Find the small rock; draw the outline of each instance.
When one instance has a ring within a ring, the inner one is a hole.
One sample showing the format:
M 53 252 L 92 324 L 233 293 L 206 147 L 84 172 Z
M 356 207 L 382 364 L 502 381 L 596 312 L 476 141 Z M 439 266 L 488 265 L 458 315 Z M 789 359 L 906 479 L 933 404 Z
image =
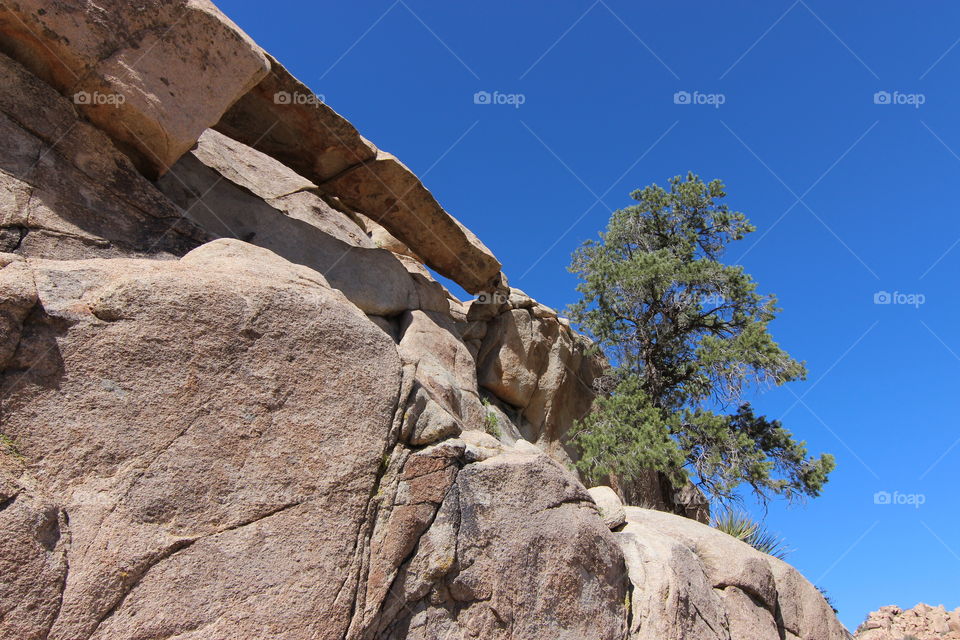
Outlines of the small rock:
M 604 486 L 598 486 L 587 490 L 599 508 L 602 519 L 609 529 L 613 530 L 624 524 L 626 520 L 626 516 L 624 507 L 620 498 L 610 487 Z

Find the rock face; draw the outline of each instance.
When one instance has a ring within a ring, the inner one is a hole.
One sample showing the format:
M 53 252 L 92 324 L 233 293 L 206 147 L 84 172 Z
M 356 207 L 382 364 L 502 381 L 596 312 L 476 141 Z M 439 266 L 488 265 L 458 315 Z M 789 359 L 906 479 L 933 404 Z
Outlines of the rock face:
M 713 528 L 680 516 L 636 507 L 626 507 L 626 527 L 617 533 L 625 554 L 630 577 L 633 585 L 630 637 L 634 640 L 667 640 L 693 638 L 700 640 L 846 640 L 850 637 L 818 590 L 789 565 Z
M 205 0 L 45 3 L 28 0 L 0 5 L 0 259 L 0 638 L 12 640 L 274 638 L 298 639 L 571 638 L 839 638 L 836 620 L 796 571 L 685 519 L 626 509 L 609 487 L 587 491 L 571 469 L 566 432 L 589 408 L 603 363 L 557 313 L 507 285 L 497 260 L 397 159 L 380 151 L 299 83 Z M 433 278 L 430 266 L 481 296 L 460 302 Z M 73 92 L 125 95 L 120 104 L 74 103 Z M 737 557 L 736 573 L 721 570 L 726 557 Z
M 263 51 L 207 0 L 164 0 L 52 2 L 40 0 L 18 0 L 0 5 L 0 48 L 65 95 L 71 96 L 83 116 L 108 133 L 149 174 L 160 175 L 192 146 L 204 129 L 216 123 L 224 112 L 266 74 L 270 65 Z
M 918 640 L 960 640 L 960 608 L 949 613 L 942 605 L 935 607 L 920 603 L 911 609 L 904 610 L 896 606 L 885 606 L 870 614 L 858 628 L 854 637 L 858 640 L 901 640 L 912 637 Z
M 0 134 L 5 142 L 0 161 L 0 249 L 44 257 L 71 258 L 146 255 L 174 257 L 194 248 L 208 236 L 183 216 L 183 212 L 155 189 L 105 133 L 79 118 L 72 104 L 18 63 L 0 54 L 0 81 L 5 89 L 0 94 Z

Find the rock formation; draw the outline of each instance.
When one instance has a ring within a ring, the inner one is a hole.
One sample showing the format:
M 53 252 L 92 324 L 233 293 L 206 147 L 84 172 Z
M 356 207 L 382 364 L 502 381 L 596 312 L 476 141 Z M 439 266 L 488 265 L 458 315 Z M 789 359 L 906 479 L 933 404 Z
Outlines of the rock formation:
M 585 489 L 573 471 L 564 436 L 590 406 L 602 363 L 564 319 L 508 284 L 490 250 L 450 214 L 399 160 L 378 149 L 325 103 L 295 98 L 310 91 L 205 0 L 52 3 L 21 0 L 0 4 L 0 240 L 0 637 L 20 640 L 268 638 L 685 638 L 838 640 L 848 637 L 815 589 L 790 567 L 690 519 L 622 505 L 610 488 Z M 436 281 L 433 271 L 450 277 L 478 298 L 461 302 Z
M 960 640 L 960 608 L 949 613 L 942 605 L 935 607 L 919 603 L 915 608 L 904 610 L 896 606 L 885 606 L 870 614 L 858 628 L 855 635 L 856 640 Z

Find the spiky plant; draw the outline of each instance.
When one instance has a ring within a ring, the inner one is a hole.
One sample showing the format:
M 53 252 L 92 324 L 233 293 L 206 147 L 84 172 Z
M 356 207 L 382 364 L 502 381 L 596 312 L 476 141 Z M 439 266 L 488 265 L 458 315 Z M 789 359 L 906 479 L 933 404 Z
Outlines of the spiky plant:
M 742 511 L 725 510 L 719 515 L 714 515 L 712 523 L 713 527 L 746 543 L 758 550 L 779 559 L 785 559 L 790 552 L 783 538 L 771 532 L 760 522 L 755 520 Z

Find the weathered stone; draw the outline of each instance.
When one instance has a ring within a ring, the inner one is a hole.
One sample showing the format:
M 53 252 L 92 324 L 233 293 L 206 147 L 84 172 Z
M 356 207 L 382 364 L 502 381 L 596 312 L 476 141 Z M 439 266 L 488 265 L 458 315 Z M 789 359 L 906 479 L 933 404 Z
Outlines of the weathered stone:
M 41 0 L 20 0 L 0 5 L 0 48 L 72 100 L 83 115 L 105 132 L 151 177 L 161 175 L 193 145 L 202 132 L 219 120 L 223 112 L 267 73 L 270 64 L 260 49 L 210 2 L 198 0 L 119 2 L 48 2 Z
M 130 162 L 101 131 L 80 119 L 67 100 L 12 59 L 0 54 L 0 130 L 4 145 L 0 160 L 0 225 L 14 232 L 17 241 L 6 249 L 30 256 L 66 259 L 131 255 L 184 254 L 207 236 L 184 218 L 182 212 L 136 171 Z
M 623 504 L 618 496 L 610 487 L 602 486 L 589 488 L 588 492 L 597 505 L 604 523 L 612 530 L 616 529 L 625 523 L 626 517 Z
M 137 260 L 31 261 L 41 307 L 26 320 L 17 354 L 0 381 L 0 402 L 5 434 L 14 438 L 55 505 L 68 514 L 72 538 L 67 554 L 70 569 L 61 609 L 48 638 L 238 637 L 339 638 L 345 633 L 357 589 L 358 549 L 397 402 L 400 365 L 394 343 L 317 273 L 241 242 L 222 240 L 201 247 L 178 262 Z M 17 600 L 0 602 L 5 611 Z
M 547 367 L 547 361 L 552 343 L 558 338 L 559 325 L 536 321 L 525 309 L 514 309 L 496 317 L 488 326 L 480 353 L 480 361 L 478 367 L 480 384 L 503 400 L 517 407 L 527 407 L 537 387 L 541 375 Z
M 360 212 L 358 215 L 361 219 L 368 234 L 377 247 L 389 250 L 399 255 L 406 256 L 422 263 L 422 259 L 409 247 L 394 236 L 381 225 Z
M 621 639 L 626 633 L 626 577 L 622 554 L 585 490 L 555 462 L 541 454 L 508 453 L 463 467 L 420 547 L 398 579 L 379 626 L 370 628 L 376 638 L 421 640 L 461 636 L 522 639 Z
M 261 150 L 310 180 L 319 184 L 358 164 L 374 158 L 377 148 L 359 134 L 352 124 L 338 114 L 273 58 L 268 56 L 271 65 L 270 72 L 254 87 L 228 110 L 216 126 L 217 130 L 238 141 Z
M 13 356 L 19 343 L 24 320 L 37 302 L 37 296 L 33 277 L 25 261 L 18 256 L 10 254 L 0 254 L 0 371 Z
M 51 501 L 16 479 L 16 461 L 2 460 L 12 454 L 0 447 L 0 576 L 0 610 L 2 614 L 0 625 L 0 637 L 21 640 L 45 640 L 47 632 L 59 612 L 60 600 L 67 574 L 66 550 L 70 543 L 70 534 L 64 513 Z
M 904 610 L 896 606 L 885 606 L 870 614 L 864 622 L 856 629 L 855 640 L 901 640 L 907 638 L 915 638 L 919 640 L 960 640 L 960 607 L 949 613 L 942 604 L 936 607 L 920 603 L 911 609 Z
M 677 514 L 708 525 L 710 521 L 710 507 L 709 502 L 700 490 L 690 481 L 678 488 L 674 487 L 673 482 L 667 474 L 654 470 L 645 470 L 626 481 L 612 474 L 607 480 L 612 488 L 620 495 L 626 504 Z
M 430 396 L 445 411 L 456 418 L 464 429 L 483 429 L 485 413 L 477 391 L 475 362 L 458 335 L 453 320 L 443 313 L 416 310 L 403 314 L 399 350 L 404 363 L 416 364 L 416 379 L 426 389 Z
M 680 516 L 636 507 L 626 507 L 627 524 L 619 534 L 631 571 L 630 575 L 634 585 L 634 638 L 638 640 L 679 640 L 690 637 L 725 640 L 778 640 L 786 636 L 806 640 L 848 640 L 849 636 L 817 589 L 786 564 L 716 529 Z M 684 601 L 696 604 L 687 607 Z
M 368 239 L 353 222 L 329 206 L 316 194 L 301 192 L 270 200 L 263 200 L 200 161 L 199 156 L 187 154 L 157 183 L 162 191 L 182 208 L 193 222 L 214 237 L 237 238 L 268 249 L 293 262 L 307 266 L 323 274 L 330 284 L 341 291 L 362 310 L 372 315 L 391 316 L 419 306 L 415 283 L 401 263 L 388 251 L 374 248 Z M 201 143 L 206 157 L 218 155 L 217 165 L 238 165 L 227 161 L 215 148 L 205 144 Z M 282 209 L 293 197 L 304 197 L 295 216 Z M 248 163 L 259 163 L 262 157 L 249 153 L 243 156 Z M 241 181 L 249 185 L 252 181 L 246 178 Z
M 500 263 L 475 235 L 442 208 L 414 174 L 395 157 L 379 150 L 376 157 L 346 171 L 321 185 L 322 189 L 337 197 L 350 207 L 360 211 L 384 227 L 436 271 L 456 282 L 470 293 L 495 290 L 501 284 Z

